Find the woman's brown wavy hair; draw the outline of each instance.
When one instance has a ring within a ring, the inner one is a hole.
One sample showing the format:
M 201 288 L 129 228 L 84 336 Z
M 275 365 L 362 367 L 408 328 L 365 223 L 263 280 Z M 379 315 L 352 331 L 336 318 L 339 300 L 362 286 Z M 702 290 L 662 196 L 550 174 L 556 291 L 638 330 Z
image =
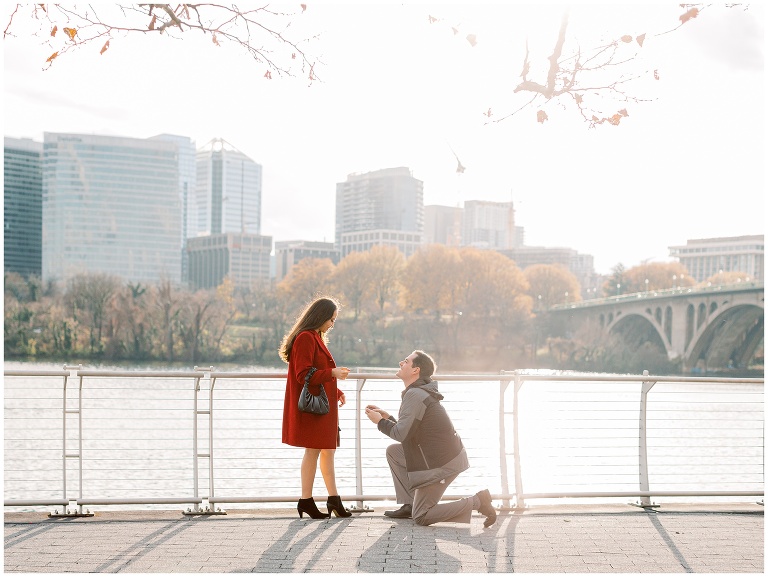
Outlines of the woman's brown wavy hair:
M 339 302 L 335 299 L 331 297 L 319 297 L 308 304 L 299 315 L 290 331 L 283 338 L 279 351 L 279 356 L 285 363 L 289 362 L 291 350 L 294 342 L 299 333 L 306 330 L 318 330 L 326 322 L 332 318 L 337 311 L 341 308 Z M 327 334 L 321 333 L 322 340 L 327 343 Z

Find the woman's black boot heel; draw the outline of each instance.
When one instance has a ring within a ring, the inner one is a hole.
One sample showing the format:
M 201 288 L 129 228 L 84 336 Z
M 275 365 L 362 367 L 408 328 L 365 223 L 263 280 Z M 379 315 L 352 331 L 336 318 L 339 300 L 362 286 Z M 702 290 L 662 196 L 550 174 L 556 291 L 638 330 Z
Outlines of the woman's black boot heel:
M 333 513 L 338 517 L 349 517 L 353 514 L 344 507 L 341 501 L 340 496 L 329 496 L 327 501 L 327 505 L 329 516 Z
M 326 519 L 330 517 L 330 513 L 326 514 L 319 511 L 315 503 L 313 498 L 309 498 L 305 499 L 299 499 L 297 506 L 297 510 L 300 518 L 303 518 L 303 514 L 306 513 L 313 519 Z

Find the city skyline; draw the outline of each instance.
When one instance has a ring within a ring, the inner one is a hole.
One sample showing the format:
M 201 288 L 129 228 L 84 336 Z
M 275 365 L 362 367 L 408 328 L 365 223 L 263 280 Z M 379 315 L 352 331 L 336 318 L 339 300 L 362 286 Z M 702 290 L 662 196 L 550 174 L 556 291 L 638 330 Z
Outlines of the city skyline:
M 437 23 L 430 26 L 425 8 L 388 5 L 335 7 L 310 4 L 303 26 L 325 32 L 319 47 L 326 63 L 319 73 L 322 81 L 307 88 L 305 79 L 265 81 L 259 65 L 230 47 L 218 51 L 204 38 L 185 37 L 183 41 L 119 38 L 103 57 L 83 50 L 67 55 L 45 72 L 40 71 L 40 39 L 27 37 L 5 39 L 4 135 L 42 140 L 43 131 L 89 133 L 147 138 L 163 133 L 188 135 L 199 149 L 212 138 L 223 137 L 263 167 L 261 233 L 277 240 L 333 241 L 335 185 L 351 174 L 407 165 L 424 185 L 424 205 L 455 206 L 472 199 L 515 203 L 516 224 L 525 228 L 527 246 L 568 247 L 595 257 L 595 271 L 605 275 L 620 261 L 627 269 L 644 261 L 670 261 L 669 248 L 691 239 L 761 234 L 764 229 L 763 8 L 711 10 L 673 33 L 648 41 L 645 64 L 658 65 L 661 80 L 651 88 L 652 101 L 634 104 L 620 126 L 600 126 L 590 131 L 573 110 L 569 114 L 548 108 L 551 119 L 541 125 L 530 118 L 534 108 L 498 124 L 485 124 L 481 113 L 491 105 L 502 111 L 506 92 L 489 70 L 500 65 L 501 39 L 483 9 L 458 6 L 433 8 L 467 16 L 461 26 L 478 31 L 478 45 L 466 47 Z M 534 14 L 530 6 L 511 29 L 550 37 L 559 20 L 550 7 Z M 660 7 L 643 9 L 644 23 L 661 30 L 665 22 Z M 604 7 L 609 30 L 625 30 L 627 21 Z M 503 62 L 516 78 L 522 57 L 517 44 L 511 62 Z M 505 24 L 522 14 L 514 7 L 503 7 Z M 571 14 L 574 31 L 585 17 L 576 6 Z M 402 40 L 392 41 L 393 26 Z M 466 170 L 457 173 L 457 160 Z

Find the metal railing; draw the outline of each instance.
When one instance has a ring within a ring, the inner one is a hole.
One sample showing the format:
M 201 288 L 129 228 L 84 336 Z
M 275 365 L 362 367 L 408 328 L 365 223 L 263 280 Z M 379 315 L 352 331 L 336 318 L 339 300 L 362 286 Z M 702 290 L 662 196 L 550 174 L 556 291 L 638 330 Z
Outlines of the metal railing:
M 190 513 L 216 513 L 223 504 L 296 502 L 299 492 L 300 449 L 288 448 L 280 442 L 285 372 L 228 372 L 196 368 L 191 371 L 144 371 L 96 370 L 65 366 L 63 370 L 5 369 L 5 507 L 66 507 L 83 515 L 83 506 L 187 505 Z M 505 507 L 526 507 L 531 500 L 568 499 L 638 499 L 639 506 L 652 506 L 651 497 L 757 497 L 763 495 L 763 379 L 609 375 L 505 371 L 496 375 L 437 375 L 446 405 L 468 450 L 472 467 L 454 482 L 446 499 L 460 498 L 486 485 Z M 344 441 L 336 456 L 337 479 L 344 499 L 366 511 L 365 501 L 395 501 L 383 448 L 391 442 L 364 417 L 363 405 L 373 403 L 396 412 L 403 383 L 389 375 L 357 372 L 341 384 L 349 404 L 339 412 L 343 431 L 354 430 L 354 446 Z

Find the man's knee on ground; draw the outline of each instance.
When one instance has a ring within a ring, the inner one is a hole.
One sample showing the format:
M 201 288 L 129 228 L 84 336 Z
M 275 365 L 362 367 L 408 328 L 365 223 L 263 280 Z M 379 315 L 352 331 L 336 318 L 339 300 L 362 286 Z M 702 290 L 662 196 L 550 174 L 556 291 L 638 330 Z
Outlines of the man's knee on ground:
M 427 515 L 426 512 L 416 517 L 412 518 L 417 525 L 426 526 L 430 525 L 426 518 Z

